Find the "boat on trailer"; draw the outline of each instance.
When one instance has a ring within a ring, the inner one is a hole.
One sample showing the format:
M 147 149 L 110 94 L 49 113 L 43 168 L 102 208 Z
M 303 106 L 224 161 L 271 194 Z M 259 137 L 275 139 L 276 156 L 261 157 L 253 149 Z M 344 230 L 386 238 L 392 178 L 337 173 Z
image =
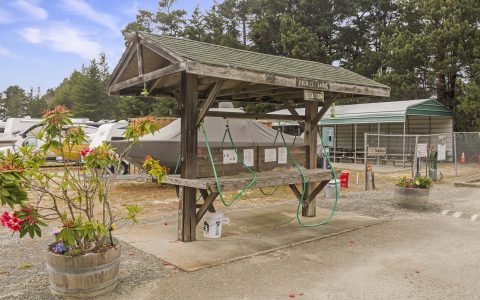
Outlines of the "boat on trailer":
M 14 145 L 17 141 L 21 139 L 21 133 L 26 130 L 35 125 L 40 123 L 42 121 L 39 119 L 27 117 L 23 118 L 8 118 L 4 123 L 3 128 L 3 132 L 0 136 L 0 147 L 6 146 L 10 146 Z
M 204 120 L 204 126 L 209 143 L 213 147 L 218 147 L 223 142 L 224 146 L 230 148 L 231 144 L 230 139 L 224 134 L 228 124 L 233 141 L 237 147 L 260 146 L 270 146 L 274 144 L 279 145 L 284 144 L 280 137 L 277 133 L 278 131 L 267 126 L 259 121 L 239 118 L 231 119 L 219 117 L 211 117 L 207 116 Z M 147 135 L 141 138 L 139 143 L 133 147 L 126 159 L 134 165 L 141 166 L 146 156 L 151 156 L 173 172 L 176 168 L 180 153 L 181 121 L 182 120 L 178 119 L 170 124 L 162 128 L 153 134 Z M 234 108 L 232 103 L 228 102 L 223 102 L 219 104 L 219 108 L 211 108 L 210 111 L 216 111 L 244 113 L 241 109 Z M 126 148 L 128 142 L 121 137 L 113 137 L 111 143 L 119 154 Z M 293 136 L 287 134 L 283 134 L 287 145 L 291 145 L 296 144 L 303 145 L 303 138 Z M 205 147 L 205 142 L 204 135 L 198 128 L 198 147 Z

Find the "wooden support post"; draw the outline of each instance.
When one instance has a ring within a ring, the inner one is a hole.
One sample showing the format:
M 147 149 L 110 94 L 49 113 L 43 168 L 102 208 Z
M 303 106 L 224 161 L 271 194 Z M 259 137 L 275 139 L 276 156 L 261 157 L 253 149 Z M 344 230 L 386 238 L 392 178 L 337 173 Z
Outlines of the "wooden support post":
M 194 179 L 197 177 L 197 128 L 196 124 L 198 100 L 198 91 L 197 87 L 198 79 L 196 75 L 187 74 L 186 72 L 181 72 L 181 98 L 183 105 L 181 116 L 181 178 Z M 197 220 L 196 211 L 196 189 L 191 187 L 181 187 L 179 204 L 178 229 L 178 240 L 185 242 L 195 241 L 195 237 Z
M 315 119 L 318 114 L 318 102 L 314 101 L 305 101 L 305 131 L 304 140 L 305 144 L 309 146 L 307 167 L 309 169 L 313 169 L 317 167 L 317 123 L 313 123 Z M 314 217 L 316 214 L 316 202 L 313 198 L 310 202 L 306 201 L 303 205 L 302 210 L 302 216 L 310 217 Z M 305 199 L 309 199 L 310 195 L 315 188 L 315 183 L 308 183 L 307 188 L 304 195 Z
M 315 200 L 316 196 L 326 187 L 329 182 L 329 180 L 325 180 L 325 181 L 320 182 L 310 194 L 308 198 L 308 199 L 303 200 L 306 201 L 308 205 L 310 202 Z

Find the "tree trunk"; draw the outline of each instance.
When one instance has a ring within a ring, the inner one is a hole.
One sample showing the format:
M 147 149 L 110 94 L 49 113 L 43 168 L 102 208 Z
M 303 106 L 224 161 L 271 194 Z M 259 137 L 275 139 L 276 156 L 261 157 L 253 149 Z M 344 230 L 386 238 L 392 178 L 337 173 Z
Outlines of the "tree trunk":
M 436 85 L 437 91 L 437 101 L 447 106 L 448 106 L 448 102 L 446 90 L 447 88 L 446 83 L 446 79 L 445 74 L 444 74 L 440 72 L 437 75 Z

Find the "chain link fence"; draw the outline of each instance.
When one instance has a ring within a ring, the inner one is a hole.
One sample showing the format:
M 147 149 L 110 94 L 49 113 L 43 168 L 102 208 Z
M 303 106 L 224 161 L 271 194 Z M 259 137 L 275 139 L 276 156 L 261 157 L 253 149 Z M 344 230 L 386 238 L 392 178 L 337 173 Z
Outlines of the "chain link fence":
M 364 158 L 365 165 L 371 164 L 400 166 L 406 168 L 411 168 L 412 177 L 418 173 L 424 175 L 428 174 L 428 169 L 438 168 L 441 172 L 441 168 L 436 165 L 427 163 L 433 161 L 433 156 L 436 152 L 438 166 L 454 166 L 455 176 L 458 175 L 462 168 L 469 169 L 477 164 L 480 169 L 480 132 L 453 132 L 453 133 L 422 135 L 384 134 L 370 133 L 365 133 Z

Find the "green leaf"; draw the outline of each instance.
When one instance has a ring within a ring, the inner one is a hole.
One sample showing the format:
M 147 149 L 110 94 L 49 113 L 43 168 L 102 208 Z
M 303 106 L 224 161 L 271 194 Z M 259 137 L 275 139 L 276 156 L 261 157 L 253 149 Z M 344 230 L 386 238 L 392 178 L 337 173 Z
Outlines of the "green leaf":
M 28 232 L 31 238 L 33 239 L 35 234 L 33 227 L 28 227 Z

